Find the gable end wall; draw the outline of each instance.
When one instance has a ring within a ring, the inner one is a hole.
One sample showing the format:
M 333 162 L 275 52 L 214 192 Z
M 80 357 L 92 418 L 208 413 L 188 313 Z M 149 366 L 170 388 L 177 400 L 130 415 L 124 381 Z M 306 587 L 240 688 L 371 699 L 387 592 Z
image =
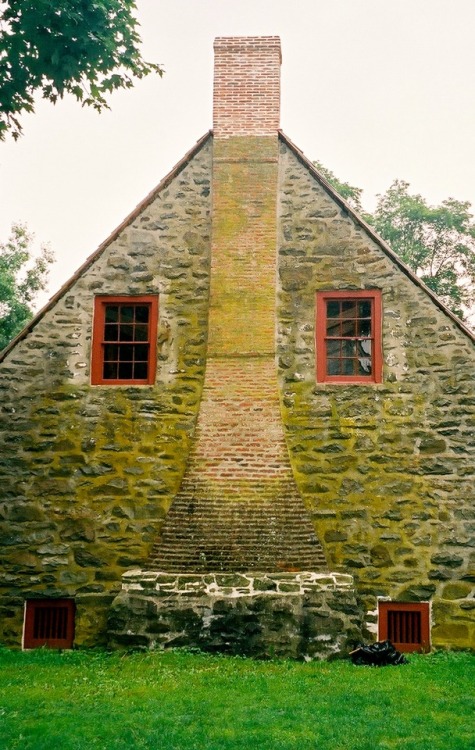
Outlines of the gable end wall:
M 475 567 L 474 481 L 475 437 L 475 349 L 472 342 L 420 287 L 413 283 L 349 215 L 338 206 L 285 143 L 281 143 L 279 188 L 278 359 L 283 414 L 296 481 L 310 509 L 331 568 L 354 573 L 367 610 L 375 612 L 378 596 L 404 600 L 433 600 L 433 642 L 463 646 L 475 646 L 474 597 Z M 315 383 L 315 296 L 317 290 L 377 288 L 382 290 L 384 378 L 381 385 L 332 385 Z
M 0 602 L 1 642 L 18 646 L 21 642 L 23 598 L 76 596 L 77 608 L 76 644 L 93 646 L 105 635 L 105 613 L 114 594 L 118 591 L 122 572 L 145 563 L 155 536 L 181 480 L 199 406 L 204 373 L 209 289 L 211 139 L 190 161 L 120 233 L 36 324 L 32 331 L 12 348 L 0 366 L 0 488 Z M 93 300 L 96 294 L 124 295 L 159 294 L 158 365 L 155 385 L 131 387 L 90 386 L 90 358 Z

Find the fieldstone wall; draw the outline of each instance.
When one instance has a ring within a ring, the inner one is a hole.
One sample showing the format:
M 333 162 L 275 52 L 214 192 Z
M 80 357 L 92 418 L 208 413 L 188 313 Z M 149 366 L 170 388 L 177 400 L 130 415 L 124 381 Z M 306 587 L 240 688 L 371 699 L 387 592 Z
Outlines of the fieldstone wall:
M 355 599 L 352 576 L 343 574 L 306 572 L 299 573 L 237 574 L 174 574 L 140 571 L 130 571 L 123 576 L 123 588 L 112 604 L 109 621 L 110 645 L 116 648 L 162 648 L 182 646 L 198 648 L 202 650 L 263 658 L 282 657 L 304 659 L 323 659 L 345 655 L 361 637 L 363 614 Z
M 105 638 L 106 612 L 114 595 L 119 591 L 122 572 L 145 562 L 159 527 L 181 482 L 197 415 L 204 376 L 209 287 L 211 139 L 207 139 L 191 154 L 102 251 L 96 256 L 23 340 L 10 351 L 0 366 L 0 584 L 0 642 L 18 647 L 21 642 L 24 599 L 34 596 L 77 598 L 76 644 L 95 645 Z M 90 386 L 90 350 L 94 294 L 159 294 L 159 352 L 156 382 L 151 386 L 130 387 Z
M 350 571 L 374 623 L 377 596 L 409 601 L 432 600 L 433 644 L 475 647 L 475 479 L 475 349 L 473 341 L 431 300 L 327 193 L 292 147 L 282 139 L 279 190 L 278 351 L 282 406 L 291 460 L 299 488 L 310 509 L 326 553 L 330 569 Z M 317 384 L 315 376 L 315 296 L 317 290 L 378 288 L 382 290 L 384 375 L 382 384 Z
M 267 194 L 249 198 L 238 215 L 234 207 L 239 192 L 226 191 L 223 161 L 220 199 L 227 208 L 216 231 L 230 243 L 221 245 L 223 265 L 216 256 L 218 302 L 211 310 L 213 341 L 205 407 L 210 409 L 193 470 L 198 478 L 200 466 L 226 485 L 226 505 L 209 506 L 207 540 L 217 518 L 231 529 L 260 494 L 256 491 L 264 473 L 264 487 L 271 488 L 273 474 L 285 471 L 286 486 L 270 493 L 259 520 L 280 518 L 279 536 L 301 553 L 309 540 L 319 566 L 324 564 L 321 540 L 329 569 L 352 574 L 367 614 L 367 626 L 374 629 L 378 597 L 431 601 L 433 644 L 475 647 L 475 355 L 473 342 L 327 193 L 306 163 L 282 137 L 278 176 L 277 346 L 280 405 L 290 454 L 290 469 L 279 422 L 271 334 L 272 309 L 268 273 L 275 273 L 270 236 L 276 231 Z M 26 597 L 74 597 L 77 603 L 76 644 L 95 645 L 106 640 L 107 609 L 119 592 L 123 571 L 146 567 L 163 522 L 185 476 L 204 380 L 210 283 L 210 233 L 211 140 L 204 142 L 106 245 L 0 364 L 0 642 L 19 647 Z M 158 634 L 137 624 L 137 644 L 168 643 L 162 625 L 168 622 L 179 643 L 179 617 L 195 639 L 198 625 L 205 628 L 200 648 L 230 648 L 230 633 L 243 629 L 236 648 L 245 653 L 247 639 L 264 656 L 266 639 L 275 644 L 275 653 L 316 656 L 324 637 L 333 634 L 338 649 L 346 647 L 338 634 L 357 625 L 338 612 L 337 595 L 315 604 L 308 591 L 283 591 L 282 584 L 295 585 L 294 573 L 266 576 L 283 582 L 257 595 L 236 572 L 229 586 L 209 569 L 222 559 L 222 566 L 238 561 L 220 542 L 201 569 L 207 587 L 216 584 L 223 605 L 199 584 L 196 595 L 180 584 L 196 580 L 173 577 L 153 578 L 150 595 L 130 588 L 114 602 L 114 618 L 127 595 L 134 618 L 148 606 L 157 623 L 157 602 L 165 608 Z M 319 290 L 381 288 L 383 300 L 384 382 L 376 385 L 317 384 L 315 381 L 315 291 Z M 94 294 L 159 294 L 159 361 L 155 385 L 138 387 L 89 386 L 91 329 Z M 231 153 L 229 174 L 238 187 L 241 174 L 256 185 L 266 170 L 276 175 L 276 161 L 257 167 Z M 251 472 L 246 478 L 247 503 L 234 502 L 231 490 L 247 457 Z M 183 484 L 181 511 L 192 516 L 195 485 Z M 239 314 L 239 279 L 244 280 L 251 315 Z M 209 465 L 199 452 L 209 439 L 220 449 Z M 328 629 L 305 635 L 318 619 L 339 619 Z M 278 543 L 272 552 L 277 569 L 302 567 L 302 558 L 277 564 Z M 174 623 L 171 605 L 192 600 L 189 613 L 178 615 Z M 270 450 L 266 474 L 266 456 L 249 460 L 254 446 Z M 212 418 L 229 410 L 228 434 Z M 226 318 L 220 312 L 231 298 L 236 314 Z M 173 584 L 169 600 L 153 587 Z M 209 487 L 198 487 L 200 503 L 210 497 Z M 249 427 L 250 440 L 237 440 L 240 430 Z M 118 643 L 126 631 L 110 626 Z M 316 533 L 307 534 L 307 511 Z M 259 216 L 265 215 L 265 232 L 260 236 Z M 246 535 L 256 552 L 256 533 Z M 259 239 L 265 254 L 252 251 Z M 187 552 L 186 527 L 179 528 Z M 314 608 L 330 614 L 306 616 Z M 246 324 L 256 318 L 251 338 Z M 182 558 L 168 560 L 173 571 Z M 247 380 L 240 400 L 240 377 Z

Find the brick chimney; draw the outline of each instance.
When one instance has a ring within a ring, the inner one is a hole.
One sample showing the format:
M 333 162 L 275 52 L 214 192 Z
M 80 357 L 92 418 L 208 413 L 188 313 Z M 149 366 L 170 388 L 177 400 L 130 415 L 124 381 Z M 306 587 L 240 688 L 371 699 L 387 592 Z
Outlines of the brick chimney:
M 280 81 L 281 49 L 279 36 L 267 37 L 218 37 L 214 44 L 215 59 L 214 74 L 213 129 L 215 139 L 237 136 L 275 136 L 280 124 Z
M 280 66 L 281 62 L 280 39 L 276 37 L 223 37 L 215 39 L 213 182 L 213 208 L 211 294 L 209 328 L 209 356 L 272 354 L 275 348 L 275 286 L 278 149 L 278 133 L 280 109 Z
M 324 555 L 294 480 L 282 428 L 275 358 L 275 326 L 278 164 L 278 136 L 280 101 L 280 41 L 278 37 L 216 38 L 215 45 L 214 111 L 212 195 L 212 246 L 207 367 L 195 438 L 181 489 L 173 503 L 152 556 L 153 564 L 163 571 L 243 571 L 316 570 L 326 565 Z

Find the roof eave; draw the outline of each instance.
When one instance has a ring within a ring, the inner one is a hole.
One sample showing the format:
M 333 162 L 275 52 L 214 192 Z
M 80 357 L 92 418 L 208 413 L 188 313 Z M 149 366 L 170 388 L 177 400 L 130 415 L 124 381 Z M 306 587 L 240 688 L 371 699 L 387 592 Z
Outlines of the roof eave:
M 98 259 L 111 243 L 115 241 L 124 229 L 132 223 L 141 213 L 144 209 L 154 201 L 161 191 L 165 189 L 171 182 L 185 167 L 189 162 L 212 136 L 212 131 L 208 131 L 185 155 L 160 182 L 134 209 L 108 237 L 85 261 L 78 269 L 60 288 L 9 344 L 0 352 L 0 363 L 13 348 L 30 333 L 47 312 L 64 296 L 83 273 L 87 271 L 94 262 Z
M 279 137 L 289 148 L 301 162 L 312 174 L 325 190 L 352 218 L 371 238 L 396 265 L 418 286 L 430 297 L 440 310 L 452 320 L 462 332 L 466 335 L 475 343 L 475 335 L 434 293 L 415 273 L 390 247 L 375 231 L 348 203 L 323 176 L 314 165 L 292 141 L 280 129 Z

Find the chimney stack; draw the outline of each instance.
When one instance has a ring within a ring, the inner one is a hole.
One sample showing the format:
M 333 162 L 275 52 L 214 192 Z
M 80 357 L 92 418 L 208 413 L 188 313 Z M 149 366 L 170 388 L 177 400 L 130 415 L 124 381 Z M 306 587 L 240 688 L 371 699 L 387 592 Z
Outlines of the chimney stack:
M 275 135 L 280 126 L 280 77 L 281 55 L 280 37 L 275 36 L 264 37 L 219 37 L 215 39 L 214 48 L 215 56 L 213 112 L 213 127 L 214 137 L 219 139 L 234 136 L 264 136 Z
M 215 57 L 212 204 L 212 250 L 208 356 L 250 356 L 272 355 L 275 350 L 275 297 L 278 154 L 278 135 L 280 104 L 280 75 L 281 53 L 279 37 L 255 37 L 217 38 L 214 45 Z
M 154 563 L 160 570 L 209 571 L 317 570 L 327 563 L 294 480 L 282 428 L 275 359 L 277 222 L 280 74 L 280 41 L 278 37 L 218 38 L 215 43 L 214 120 L 212 182 L 212 242 L 207 365 L 194 443 L 182 485 L 169 513 L 154 553 Z

